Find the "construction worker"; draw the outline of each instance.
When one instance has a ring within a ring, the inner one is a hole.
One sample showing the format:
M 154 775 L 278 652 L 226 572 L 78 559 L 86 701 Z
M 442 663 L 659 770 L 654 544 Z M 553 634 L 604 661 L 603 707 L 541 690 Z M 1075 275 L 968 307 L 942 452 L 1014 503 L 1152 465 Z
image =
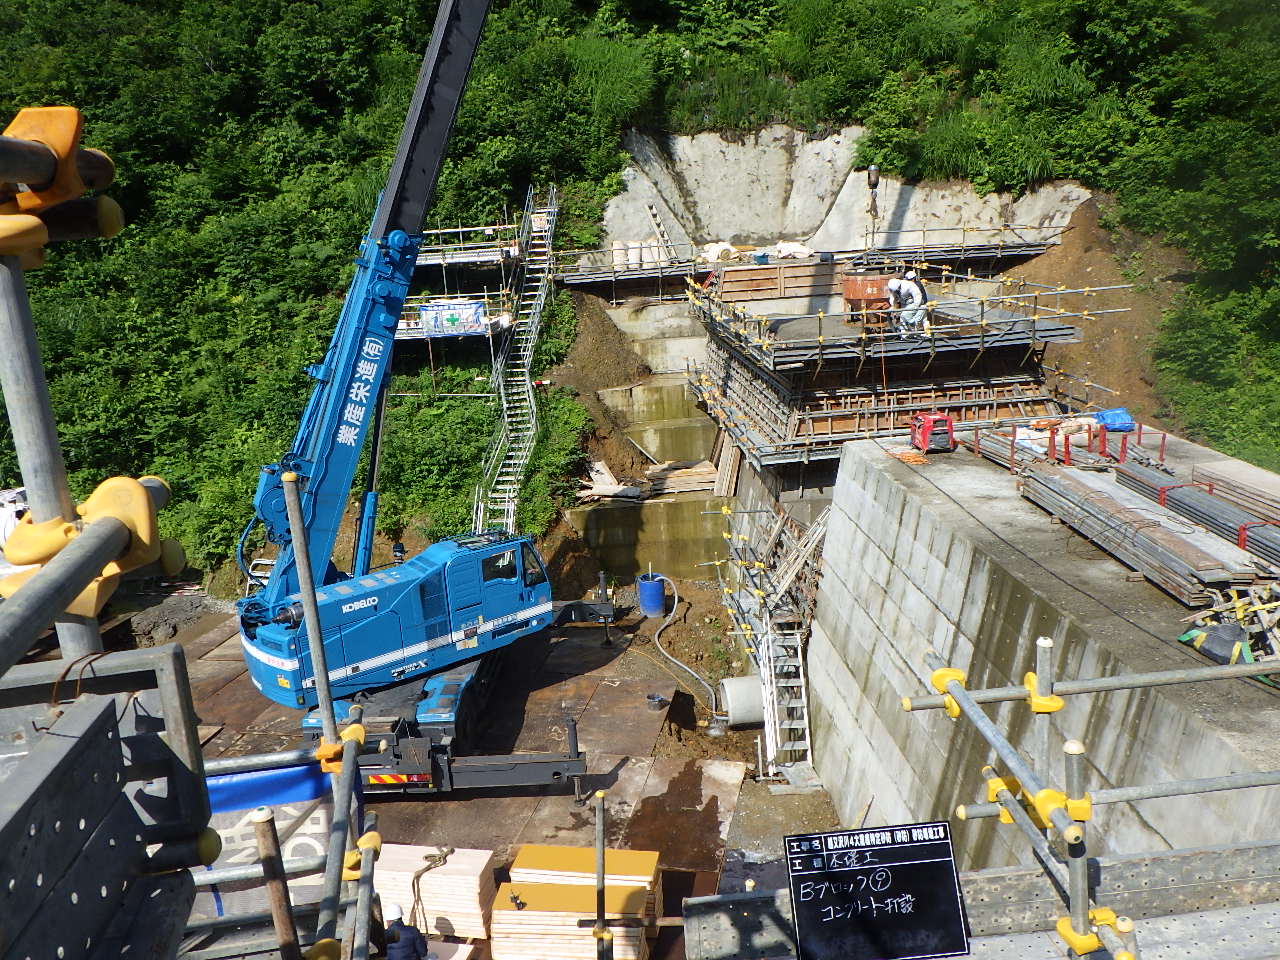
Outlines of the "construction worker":
M 386 960 L 427 960 L 435 955 L 428 952 L 427 943 L 420 931 L 415 927 L 404 923 L 402 908 L 395 904 L 389 904 L 384 909 L 384 919 L 386 934 Z
M 891 308 L 897 310 L 897 332 L 904 334 L 921 332 L 924 326 L 928 296 L 915 270 L 908 270 L 902 278 L 896 277 L 888 281 L 887 290 Z

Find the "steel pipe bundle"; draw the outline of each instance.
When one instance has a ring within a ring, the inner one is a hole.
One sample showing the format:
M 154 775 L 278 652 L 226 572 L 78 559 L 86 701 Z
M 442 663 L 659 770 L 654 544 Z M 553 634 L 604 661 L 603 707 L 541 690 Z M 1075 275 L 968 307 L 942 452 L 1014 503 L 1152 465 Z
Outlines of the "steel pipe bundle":
M 1209 492 L 1206 485 L 1180 483 L 1164 474 L 1132 463 L 1115 466 L 1116 479 L 1119 483 L 1203 526 L 1220 537 L 1274 564 L 1280 564 L 1280 527 L 1227 502 Z
M 1028 464 L 1023 473 L 1022 496 L 1058 517 L 1081 534 L 1192 608 L 1213 602 L 1209 590 L 1248 586 L 1265 574 L 1247 553 L 1231 546 L 1145 503 L 1101 474 L 1070 469 L 1042 463 Z M 1187 529 L 1171 529 L 1170 521 Z

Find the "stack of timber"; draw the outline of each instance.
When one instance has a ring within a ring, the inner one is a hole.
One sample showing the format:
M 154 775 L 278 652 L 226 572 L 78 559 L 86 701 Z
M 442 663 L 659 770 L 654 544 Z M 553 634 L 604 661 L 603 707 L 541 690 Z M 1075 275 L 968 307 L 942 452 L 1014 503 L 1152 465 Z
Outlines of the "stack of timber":
M 1212 485 L 1214 494 L 1255 515 L 1260 519 L 1271 521 L 1280 521 L 1280 476 L 1247 463 L 1235 462 L 1209 465 L 1197 465 L 1193 467 L 1191 476 L 1193 481 Z
M 423 932 L 464 938 L 473 937 L 482 939 L 488 936 L 489 915 L 495 892 L 493 851 L 383 843 L 375 874 L 375 890 L 384 905 L 395 904 L 401 907 L 407 920 Z
M 717 483 L 717 467 L 709 461 L 670 461 L 656 464 L 645 471 L 645 480 L 638 484 L 621 484 L 603 462 L 593 461 L 590 465 L 588 479 L 583 481 L 583 488 L 577 494 L 578 500 L 589 501 L 608 498 L 639 499 L 679 493 L 711 491 Z
M 596 853 L 594 848 L 531 844 L 521 846 L 510 868 L 511 884 L 532 883 L 594 885 L 596 881 Z M 648 891 L 644 915 L 655 931 L 661 897 L 661 883 L 657 852 L 614 849 L 605 850 L 605 886 L 643 886 Z
M 1224 542 L 1163 509 L 1155 507 L 1102 473 L 1067 468 L 1045 463 L 1033 463 L 1024 467 L 1021 494 L 1059 519 L 1188 606 L 1200 606 L 1214 602 L 1213 591 L 1247 588 L 1278 573 L 1257 563 L 1248 553 Z
M 500 885 L 493 905 L 490 942 L 492 960 L 595 960 L 598 946 L 591 926 L 597 910 L 595 885 L 575 884 L 513 883 Z M 617 960 L 648 960 L 648 947 L 643 927 L 648 891 L 645 886 L 605 886 L 605 919 L 624 922 L 608 925 L 613 937 L 613 957 Z
M 1280 525 L 1244 510 L 1209 492 L 1204 485 L 1180 483 L 1163 473 L 1131 463 L 1115 465 L 1116 478 L 1119 482 L 1149 499 L 1154 500 L 1242 548 L 1275 564 L 1280 564 Z
M 650 482 L 650 496 L 689 492 L 711 491 L 715 485 L 717 477 L 717 470 L 715 465 L 709 461 L 673 461 L 661 463 L 646 469 L 646 479 Z

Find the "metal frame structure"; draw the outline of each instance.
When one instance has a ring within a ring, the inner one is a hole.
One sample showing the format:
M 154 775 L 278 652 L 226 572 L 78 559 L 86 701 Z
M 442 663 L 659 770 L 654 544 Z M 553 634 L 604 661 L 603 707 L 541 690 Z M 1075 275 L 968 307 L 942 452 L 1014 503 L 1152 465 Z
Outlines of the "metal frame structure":
M 348 899 L 345 941 L 354 960 L 367 958 L 373 860 L 380 841 L 370 832 L 349 842 L 347 825 L 357 796 L 355 787 L 362 736 L 353 728 L 339 741 L 325 671 L 318 679 L 326 692 L 328 744 L 301 757 L 297 751 L 207 764 L 203 761 L 184 651 L 175 644 L 135 651 L 104 652 L 96 620 L 62 613 L 89 585 L 126 561 L 138 532 L 114 515 L 80 521 L 72 503 L 20 265 L 15 257 L 0 257 L 0 325 L 6 342 L 0 376 L 22 475 L 36 520 L 65 524 L 66 544 L 0 605 L 0 914 L 4 918 L 0 949 L 6 959 L 50 955 L 64 958 L 175 955 L 185 934 L 206 938 L 213 930 L 256 923 L 257 917 L 227 917 L 212 925 L 187 925 L 195 888 L 190 868 L 214 862 L 221 845 L 211 829 L 206 775 L 227 767 L 246 770 L 316 762 L 320 753 L 341 765 L 333 781 L 335 810 L 315 939 L 336 939 L 343 869 L 358 873 L 355 896 Z M 208 959 L 278 951 L 297 958 L 296 909 L 290 909 L 278 847 L 264 825 L 255 876 L 263 876 L 273 909 L 264 919 L 276 927 L 274 937 L 191 953 Z M 56 620 L 62 660 L 21 663 L 42 630 Z M 169 489 L 156 477 L 142 480 L 154 510 L 166 504 Z M 315 607 L 308 570 L 306 598 Z M 303 537 L 299 516 L 294 538 Z

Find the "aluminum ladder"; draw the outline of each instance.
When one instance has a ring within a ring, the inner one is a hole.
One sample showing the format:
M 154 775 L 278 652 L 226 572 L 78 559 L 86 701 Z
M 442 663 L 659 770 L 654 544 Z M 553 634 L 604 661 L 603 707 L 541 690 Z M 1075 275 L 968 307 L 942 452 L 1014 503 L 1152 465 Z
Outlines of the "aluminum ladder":
M 524 259 L 515 319 L 509 334 L 495 361 L 492 377 L 493 390 L 499 401 L 501 420 L 499 431 L 491 445 L 473 503 L 473 526 L 476 531 L 499 528 L 514 534 L 520 487 L 536 440 L 538 424 L 531 369 L 545 305 L 552 288 L 554 269 L 552 247 L 558 208 L 558 195 L 554 185 L 540 204 L 535 204 L 532 188 L 527 198 L 521 243 Z
M 777 616 L 767 603 L 760 611 L 761 636 L 757 646 L 757 663 L 761 680 L 764 712 L 764 744 L 768 775 L 777 775 L 777 766 L 812 762 L 811 733 L 803 648 L 810 627 L 796 615 L 779 612 Z M 800 573 L 820 549 L 825 537 L 830 507 L 822 511 L 791 550 L 781 558 L 770 572 L 769 585 L 771 598 L 775 603 L 782 601 Z
M 649 201 L 646 205 L 648 214 L 655 231 L 655 235 L 658 241 L 660 261 L 670 262 L 677 259 L 675 249 L 668 232 L 662 221 L 656 205 Z

